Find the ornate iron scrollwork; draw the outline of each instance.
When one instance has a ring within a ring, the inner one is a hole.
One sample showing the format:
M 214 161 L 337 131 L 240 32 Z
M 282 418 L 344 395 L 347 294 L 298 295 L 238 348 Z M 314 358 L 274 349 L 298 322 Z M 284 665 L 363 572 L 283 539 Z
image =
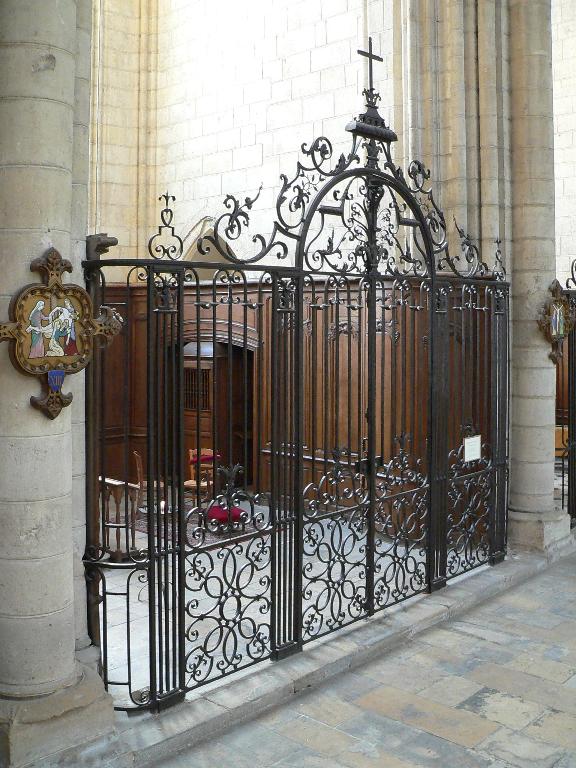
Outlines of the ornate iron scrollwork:
M 334 147 L 327 137 L 321 136 L 302 146 L 303 160 L 299 159 L 294 176 L 281 175 L 282 186 L 276 200 L 276 216 L 270 235 L 253 234 L 243 249 L 240 242 L 248 232 L 251 211 L 260 194 L 240 200 L 230 194 L 223 200 L 226 211 L 215 220 L 212 232 L 198 239 L 198 250 L 204 256 L 216 250 L 226 261 L 246 265 L 268 259 L 287 260 L 290 256 L 296 265 L 313 272 L 323 270 L 344 274 L 364 274 L 371 271 L 394 276 L 426 276 L 435 271 L 462 277 L 491 277 L 498 280 L 505 278 L 499 239 L 493 269 L 489 268 L 469 235 L 456 224 L 461 240 L 462 253 L 452 256 L 449 250 L 445 217 L 434 197 L 430 182 L 430 172 L 420 160 L 409 163 L 406 177 L 392 159 L 391 144 L 398 138 L 377 110 L 381 95 L 374 89 L 373 62 L 383 60 L 372 52 L 372 41 L 369 37 L 368 51 L 358 51 L 369 60 L 369 85 L 364 91 L 366 110 L 345 127 L 352 136 L 352 146 L 347 154 L 341 153 L 334 163 Z M 360 157 L 361 148 L 364 154 L 364 163 Z M 229 241 L 236 242 L 233 251 Z
M 180 260 L 183 254 L 183 242 L 180 236 L 175 233 L 175 229 L 173 225 L 174 211 L 169 205 L 177 200 L 174 196 L 166 192 L 157 199 L 164 200 L 165 204 L 160 213 L 161 222 L 158 228 L 158 232 L 149 239 L 148 246 L 148 251 L 151 257 L 155 259 L 161 259 Z

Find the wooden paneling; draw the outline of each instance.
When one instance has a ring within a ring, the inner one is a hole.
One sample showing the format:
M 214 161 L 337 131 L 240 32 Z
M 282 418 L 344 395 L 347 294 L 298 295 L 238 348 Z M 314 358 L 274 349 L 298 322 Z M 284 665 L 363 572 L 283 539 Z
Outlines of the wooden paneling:
M 184 343 L 200 340 L 216 345 L 213 359 L 201 358 L 200 369 L 210 372 L 210 408 L 184 411 L 185 453 L 192 449 L 210 448 L 220 455 L 220 464 L 247 466 L 246 482 L 259 492 L 270 491 L 271 398 L 281 403 L 283 423 L 291 424 L 294 393 L 281 394 L 292 376 L 293 359 L 289 353 L 294 328 L 278 324 L 273 336 L 271 290 L 255 283 L 239 287 L 236 302 L 226 302 L 226 286 L 216 289 L 211 285 L 185 288 Z M 305 483 L 318 484 L 339 453 L 352 470 L 366 450 L 367 366 L 367 320 L 363 287 L 351 278 L 343 289 L 318 282 L 307 289 L 304 304 L 303 358 Z M 406 281 L 402 287 L 385 280 L 378 287 L 376 355 L 376 452 L 385 466 L 394 457 L 406 457 L 426 475 L 429 381 L 428 373 L 429 335 L 428 291 L 417 281 Z M 136 470 L 131 452 L 139 451 L 146 467 L 147 346 L 146 287 L 138 285 L 108 285 L 104 301 L 116 307 L 127 320 L 123 334 L 107 349 L 104 376 L 104 421 L 106 476 L 136 481 Z M 484 385 L 477 387 L 477 377 L 490 377 L 489 322 L 471 318 L 473 345 L 462 358 L 462 335 L 455 316 L 451 327 L 446 375 L 453 377 L 452 395 L 453 417 L 449 419 L 448 449 L 455 449 L 462 444 L 461 415 L 470 405 L 462 399 L 463 386 L 472 405 L 471 420 L 485 434 L 489 434 L 490 413 Z M 272 382 L 272 349 L 278 354 L 277 380 Z M 285 463 L 290 464 L 290 451 L 285 451 Z M 194 356 L 184 364 L 197 365 Z M 403 473 L 400 465 L 393 472 Z

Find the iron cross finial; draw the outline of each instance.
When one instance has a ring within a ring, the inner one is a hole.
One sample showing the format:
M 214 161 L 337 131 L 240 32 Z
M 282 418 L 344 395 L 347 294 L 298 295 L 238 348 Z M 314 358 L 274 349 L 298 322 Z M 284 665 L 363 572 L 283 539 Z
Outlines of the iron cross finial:
M 160 200 L 164 200 L 165 202 L 166 207 L 169 207 L 170 203 L 175 201 L 175 197 L 171 195 L 170 195 L 167 190 L 164 194 L 160 195 L 158 199 Z
M 357 53 L 369 59 L 369 90 L 373 92 L 373 61 L 378 61 L 383 62 L 383 58 L 374 53 L 373 54 L 372 37 L 368 37 L 368 51 L 365 51 L 358 49 Z

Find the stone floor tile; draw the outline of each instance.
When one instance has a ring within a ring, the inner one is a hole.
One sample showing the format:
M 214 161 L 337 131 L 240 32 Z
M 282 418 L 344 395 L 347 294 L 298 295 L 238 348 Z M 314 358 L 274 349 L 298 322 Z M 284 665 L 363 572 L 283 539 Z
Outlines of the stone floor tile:
M 459 705 L 458 707 L 477 714 L 487 719 L 516 730 L 520 730 L 541 716 L 546 710 L 544 706 L 515 696 L 488 688 L 483 688 Z
M 554 765 L 554 768 L 576 768 L 576 752 L 569 752 Z
M 559 684 L 552 683 L 541 678 L 507 667 L 491 663 L 486 663 L 470 671 L 469 678 L 489 688 L 514 695 L 526 700 L 541 704 L 547 707 L 576 715 L 576 690 L 568 688 Z
M 318 688 L 319 693 L 325 692 L 337 696 L 343 701 L 353 702 L 357 698 L 372 690 L 380 684 L 373 675 L 368 674 L 364 674 L 365 667 L 361 667 L 354 672 L 350 672 L 345 675 L 340 675 L 331 679 Z
M 569 688 L 576 689 L 576 675 L 574 675 L 566 681 L 565 680 L 564 686 Z
M 443 678 L 429 687 L 424 689 L 419 692 L 423 697 L 436 701 L 450 707 L 454 707 L 464 701 L 477 692 L 482 689 L 482 685 L 473 682 L 465 678 L 454 676 Z
M 534 597 L 534 591 L 531 595 L 516 589 L 502 595 L 498 599 L 498 604 L 501 606 L 513 606 L 514 608 L 528 613 L 541 608 L 542 602 Z
M 563 645 L 548 645 L 542 642 L 543 643 L 539 643 L 539 648 L 533 647 L 531 650 L 541 654 L 546 659 L 561 662 L 570 666 L 576 670 L 576 650 L 568 648 Z
M 351 768 L 417 768 L 416 764 L 397 757 L 382 748 L 369 743 L 361 744 L 357 747 L 353 747 L 337 755 L 338 764 Z
M 451 624 L 446 627 L 432 630 L 425 633 L 421 639 L 425 643 L 443 649 L 453 649 L 457 651 L 461 654 L 474 650 L 478 646 L 478 641 L 458 631 Z
M 565 618 L 542 609 L 529 611 L 515 607 L 509 607 L 503 613 L 504 616 L 508 617 L 527 625 L 545 629 L 553 629 L 564 622 Z
M 428 664 L 424 665 L 415 663 L 409 661 L 398 666 L 390 664 L 384 667 L 372 668 L 370 675 L 381 683 L 400 688 L 416 693 L 427 687 L 432 685 L 440 680 L 448 677 L 449 673 L 440 668 L 438 665 Z
M 484 620 L 475 623 L 476 615 L 467 616 L 465 621 L 457 621 L 453 622 L 453 626 L 457 631 L 489 642 L 496 645 L 500 645 L 508 647 L 523 648 L 530 645 L 532 641 L 512 633 L 501 630 L 498 626 L 486 626 Z
M 549 712 L 544 714 L 528 727 L 524 729 L 524 733 L 532 737 L 546 741 L 552 744 L 556 744 L 573 751 L 576 751 L 576 716 L 560 712 Z
M 292 740 L 280 733 L 279 729 L 274 730 L 263 727 L 259 722 L 253 722 L 248 725 L 239 725 L 229 732 L 222 741 L 228 750 L 232 752 L 235 758 L 242 761 L 247 760 L 251 768 L 266 768 L 284 757 L 290 756 L 294 750 L 294 744 Z M 215 761 L 210 768 L 215 768 L 221 764 Z M 220 740 L 217 736 L 215 740 L 217 744 Z M 235 763 L 231 764 L 236 768 Z
M 333 756 L 355 743 L 356 739 L 340 730 L 337 730 L 301 714 L 298 718 L 275 728 L 277 732 L 312 751 L 325 756 Z
M 363 752 L 368 758 L 372 752 L 372 746 L 375 746 L 379 754 L 391 755 L 416 766 L 424 766 L 428 768 L 496 768 L 493 759 L 487 756 L 480 755 L 473 751 L 434 735 L 414 728 L 401 722 L 380 715 L 368 710 L 360 717 L 339 727 L 357 738 L 359 745 L 373 745 Z M 337 756 L 339 761 L 344 762 L 345 758 L 342 753 Z
M 294 750 L 292 754 L 281 759 L 277 762 L 270 765 L 270 768 L 343 768 L 343 764 L 332 757 L 320 755 L 304 748 L 299 748 Z M 234 768 L 233 765 L 228 768 Z M 190 764 L 189 768 L 193 768 Z
M 357 700 L 357 706 L 368 709 L 390 718 L 395 719 L 463 746 L 472 747 L 497 730 L 497 726 L 470 712 L 450 708 L 438 703 L 392 687 L 382 686 Z
M 552 682 L 563 683 L 565 682 L 576 673 L 576 668 L 564 663 L 544 658 L 542 655 L 538 655 L 531 652 L 526 652 L 505 663 L 509 667 L 543 678 Z
M 542 641 L 546 643 L 557 643 L 571 649 L 576 649 L 576 621 L 566 620 L 552 628 L 544 628 L 527 624 L 517 617 L 513 619 L 512 618 L 500 617 L 498 621 L 498 625 L 505 630 L 523 637 Z
M 295 702 L 291 702 L 290 706 L 279 706 L 261 715 L 257 718 L 256 722 L 262 726 L 268 728 L 276 729 L 280 726 L 290 721 L 298 718 L 300 714 L 295 706 Z
M 493 734 L 480 745 L 482 750 L 518 768 L 553 768 L 565 754 L 563 749 L 529 737 L 524 734 L 518 733 L 502 727 L 497 733 Z
M 464 676 L 469 672 L 481 664 L 483 660 L 470 656 L 461 655 L 453 651 L 445 650 L 437 647 L 429 646 L 425 651 L 415 654 L 412 660 L 414 663 L 426 667 L 430 667 L 435 670 L 444 675 Z
M 298 712 L 310 718 L 330 726 L 335 726 L 360 714 L 361 710 L 352 704 L 343 701 L 336 696 L 324 692 L 322 693 L 311 693 L 303 697 L 294 705 Z
M 192 759 L 190 751 L 185 751 L 160 760 L 154 764 L 154 768 L 215 768 L 218 766 L 228 766 L 236 768 L 250 768 L 255 765 L 250 760 L 249 756 L 242 755 L 232 751 L 225 746 L 216 742 L 219 740 L 211 740 L 210 742 L 195 749 L 194 750 Z
M 565 617 L 571 619 L 576 619 L 576 603 L 573 599 L 572 601 L 564 600 L 560 598 L 557 606 L 556 606 L 550 610 L 559 616 Z

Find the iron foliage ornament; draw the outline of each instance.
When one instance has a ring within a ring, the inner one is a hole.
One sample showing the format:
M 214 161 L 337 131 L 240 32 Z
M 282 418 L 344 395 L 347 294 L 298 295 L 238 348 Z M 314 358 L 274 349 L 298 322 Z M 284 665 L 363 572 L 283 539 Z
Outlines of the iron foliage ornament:
M 175 201 L 175 197 L 166 192 L 157 199 L 164 202 L 164 206 L 160 213 L 161 222 L 156 233 L 148 240 L 148 251 L 151 257 L 155 259 L 164 259 L 176 261 L 182 258 L 183 252 L 183 241 L 181 237 L 175 233 L 175 229 L 173 225 L 174 212 L 171 206 Z
M 63 394 L 62 389 L 65 376 L 83 370 L 91 361 L 95 335 L 101 335 L 108 345 L 121 329 L 122 320 L 116 311 L 108 307 L 101 307 L 101 314 L 93 319 L 92 301 L 84 288 L 73 284 L 63 284 L 62 277 L 65 272 L 72 272 L 72 264 L 67 260 L 63 260 L 57 249 L 51 248 L 41 258 L 34 260 L 30 266 L 31 271 L 42 273 L 45 282 L 26 286 L 13 299 L 10 306 L 10 322 L 0 324 L 0 341 L 12 341 L 11 356 L 14 366 L 19 370 L 29 375 L 46 377 L 43 396 L 31 396 L 31 404 L 53 420 L 72 402 L 72 394 Z
M 281 175 L 281 187 L 275 203 L 276 216 L 269 235 L 249 234 L 250 212 L 258 200 L 262 186 L 254 197 L 245 197 L 243 202 L 230 193 L 224 200 L 226 211 L 215 220 L 212 232 L 197 239 L 200 255 L 216 252 L 228 262 L 248 265 L 271 259 L 286 260 L 297 268 L 312 272 L 324 271 L 351 275 L 371 272 L 394 277 L 428 277 L 435 273 L 451 274 L 458 277 L 506 279 L 498 240 L 493 269 L 481 257 L 479 250 L 470 237 L 456 224 L 461 240 L 461 253 L 450 254 L 445 216 L 434 197 L 430 180 L 430 172 L 419 159 L 409 163 L 407 174 L 394 163 L 390 146 L 398 137 L 377 110 L 381 95 L 374 89 L 373 62 L 383 60 L 373 53 L 371 37 L 367 51 L 357 51 L 369 60 L 369 86 L 364 89 L 365 111 L 347 124 L 346 129 L 353 136 L 349 152 L 337 154 L 331 141 L 323 135 L 301 146 L 302 156 L 293 176 Z M 431 242 L 424 243 L 423 228 L 430 234 Z
M 562 349 L 564 340 L 571 332 L 576 322 L 576 311 L 569 301 L 561 285 L 558 280 L 554 280 L 549 289 L 552 298 L 546 301 L 538 316 L 538 325 L 552 348 L 548 357 L 557 365 L 564 354 Z

